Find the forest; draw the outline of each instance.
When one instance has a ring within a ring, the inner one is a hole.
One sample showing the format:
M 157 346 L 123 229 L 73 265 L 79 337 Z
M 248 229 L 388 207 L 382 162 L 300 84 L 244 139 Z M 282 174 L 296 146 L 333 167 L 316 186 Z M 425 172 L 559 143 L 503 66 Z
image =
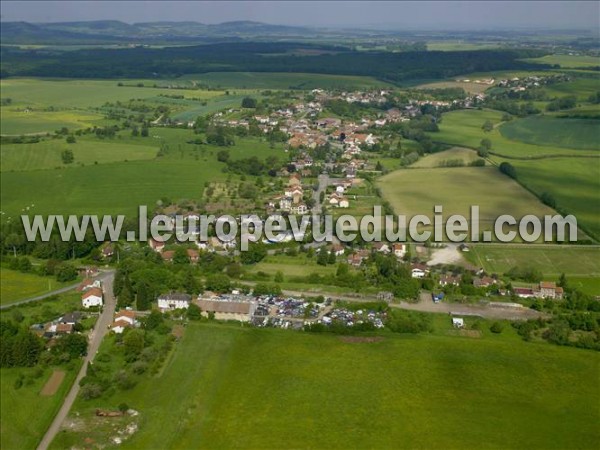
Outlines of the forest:
M 1 76 L 34 76 L 76 78 L 173 78 L 183 75 L 220 71 L 245 72 L 291 72 L 370 76 L 393 83 L 422 79 L 443 79 L 465 73 L 504 70 L 524 70 L 534 67 L 539 70 L 546 66 L 521 61 L 522 58 L 534 58 L 544 55 L 540 50 L 493 50 L 442 52 L 438 51 L 382 52 L 360 52 L 333 46 L 313 45 L 294 43 L 268 43 L 244 42 L 181 47 L 108 49 L 88 49 L 66 52 L 60 52 L 44 49 L 21 49 L 2 47 L 0 55 L 2 59 Z M 306 49 L 328 51 L 325 53 L 299 56 L 293 52 Z

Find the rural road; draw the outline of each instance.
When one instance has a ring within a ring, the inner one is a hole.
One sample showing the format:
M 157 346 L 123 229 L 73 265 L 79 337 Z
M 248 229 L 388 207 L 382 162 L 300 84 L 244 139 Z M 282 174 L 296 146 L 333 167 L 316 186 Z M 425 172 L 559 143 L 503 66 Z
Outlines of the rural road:
M 84 359 L 82 366 L 76 378 L 61 407 L 43 438 L 39 444 L 36 450 L 46 450 L 49 446 L 60 429 L 63 422 L 67 416 L 79 392 L 80 388 L 79 382 L 86 374 L 88 365 L 92 362 L 98 350 L 102 340 L 108 330 L 108 326 L 112 323 L 116 305 L 116 301 L 113 295 L 113 289 L 114 271 L 110 271 L 101 277 L 103 279 L 104 305 L 103 309 L 90 336 L 88 347 L 88 352 Z
M 55 295 L 67 292 L 74 289 L 78 287 L 80 283 L 78 283 L 68 286 L 55 290 L 46 293 L 38 296 L 32 297 L 15 302 L 3 305 L 0 306 L 0 309 L 6 309 L 11 307 L 36 301 Z
M 80 281 L 78 283 L 71 285 L 36 296 L 21 300 L 11 303 L 0 306 L 0 309 L 6 309 L 15 306 L 41 300 L 45 298 L 67 292 L 76 288 L 80 285 Z M 100 272 L 100 275 L 92 278 L 102 280 L 107 277 L 111 275 L 112 272 Z

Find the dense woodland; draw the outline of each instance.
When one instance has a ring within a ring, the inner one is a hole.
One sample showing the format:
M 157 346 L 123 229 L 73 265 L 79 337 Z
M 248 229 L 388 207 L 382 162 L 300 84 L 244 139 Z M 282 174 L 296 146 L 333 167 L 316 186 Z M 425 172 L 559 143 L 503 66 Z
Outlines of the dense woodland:
M 1 76 L 29 76 L 95 78 L 170 78 L 187 74 L 223 71 L 278 72 L 296 72 L 371 76 L 394 83 L 417 79 L 442 79 L 464 73 L 500 70 L 524 70 L 534 67 L 539 70 L 544 66 L 523 62 L 518 59 L 542 56 L 543 52 L 536 50 L 492 50 L 449 52 L 425 51 L 414 51 L 397 53 L 385 52 L 362 52 L 346 50 L 338 47 L 292 43 L 261 43 L 243 42 L 167 48 L 90 49 L 67 52 L 59 52 L 42 49 L 24 50 L 2 47 L 0 55 L 3 61 Z M 303 56 L 289 54 L 297 49 L 308 49 L 315 50 L 327 50 L 332 53 Z

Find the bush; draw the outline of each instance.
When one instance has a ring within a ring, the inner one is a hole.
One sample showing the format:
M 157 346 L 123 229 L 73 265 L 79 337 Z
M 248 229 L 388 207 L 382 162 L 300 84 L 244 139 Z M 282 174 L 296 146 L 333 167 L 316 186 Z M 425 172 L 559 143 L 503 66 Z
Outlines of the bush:
M 499 334 L 503 331 L 503 326 L 502 324 L 498 322 L 494 322 L 490 327 L 490 330 L 492 333 Z
M 88 383 L 81 387 L 81 395 L 84 400 L 89 400 L 97 398 L 101 396 L 103 392 L 102 388 L 99 384 L 95 383 Z

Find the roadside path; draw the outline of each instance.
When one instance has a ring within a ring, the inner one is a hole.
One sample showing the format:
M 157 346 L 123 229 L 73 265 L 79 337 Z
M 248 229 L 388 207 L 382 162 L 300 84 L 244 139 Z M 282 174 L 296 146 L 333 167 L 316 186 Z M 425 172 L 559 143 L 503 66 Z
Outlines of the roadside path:
M 70 390 L 66 396 L 62 405 L 46 433 L 37 447 L 37 450 L 46 450 L 49 446 L 59 431 L 62 424 L 69 412 L 79 392 L 80 388 L 79 382 L 86 375 L 88 364 L 91 364 L 98 350 L 103 338 L 106 334 L 109 326 L 112 322 L 116 305 L 115 297 L 113 295 L 113 289 L 114 271 L 110 271 L 105 273 L 103 277 L 104 305 L 103 309 L 89 338 L 88 352 L 84 359 L 82 366 Z

